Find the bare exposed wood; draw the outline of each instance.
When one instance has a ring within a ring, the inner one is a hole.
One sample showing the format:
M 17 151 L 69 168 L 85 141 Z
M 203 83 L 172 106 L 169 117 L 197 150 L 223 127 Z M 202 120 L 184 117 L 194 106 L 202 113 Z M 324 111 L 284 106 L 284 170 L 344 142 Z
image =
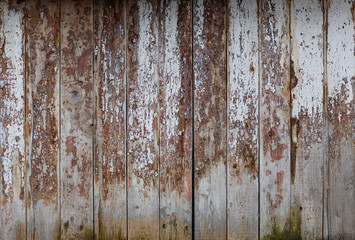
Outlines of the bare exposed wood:
M 25 58 L 25 21 L 23 9 L 25 3 L 18 3 L 4 0 L 0 2 L 0 238 L 7 239 L 24 239 L 26 236 L 25 195 L 25 137 Z
M 194 2 L 193 11 L 193 59 L 194 81 L 194 138 L 195 162 L 195 239 L 226 239 L 226 114 L 226 31 L 226 1 L 207 1 L 199 0 Z
M 163 58 L 161 60 L 160 67 L 162 72 L 162 76 L 159 87 L 160 93 L 160 174 L 160 239 L 191 239 L 192 235 L 192 73 L 191 18 L 191 1 L 180 1 L 170 0 L 160 6 L 163 10 L 161 15 L 162 31 L 160 45 Z
M 309 239 L 318 239 L 322 238 L 323 184 L 323 95 L 323 20 L 322 3 L 318 1 L 303 1 L 292 1 L 291 8 L 291 67 L 290 71 L 291 77 L 291 99 L 292 103 L 291 134 L 291 186 L 292 196 L 291 207 L 295 213 L 291 216 L 291 228 L 295 229 L 299 228 L 302 238 Z
M 354 35 L 355 37 L 355 4 L 353 1 L 341 0 L 330 0 L 328 12 L 328 34 L 327 38 L 328 42 L 327 61 L 327 95 L 329 131 L 329 196 L 327 208 L 329 219 L 329 236 L 333 239 L 355 239 L 355 145 L 354 143 L 355 133 L 354 129 L 355 123 L 355 104 L 354 100 L 355 78 Z
M 61 2 L 61 43 L 61 189 L 61 226 L 62 238 L 67 239 L 91 238 L 93 234 L 93 181 L 92 177 L 93 133 L 93 30 L 93 10 L 92 1 L 87 0 L 79 1 L 65 0 Z
M 96 1 L 95 10 L 95 96 L 96 101 L 95 116 L 96 121 L 95 146 L 95 194 L 99 194 L 95 201 L 95 234 L 98 239 L 126 239 L 126 233 L 126 135 L 126 99 L 125 95 L 126 85 L 126 73 L 125 64 L 126 56 L 125 33 L 125 1 L 112 1 L 103 0 Z
M 286 231 L 290 227 L 286 216 L 291 214 L 290 208 L 290 116 L 289 49 L 289 7 L 286 1 L 282 0 L 269 0 L 260 2 L 260 61 L 260 68 L 261 74 L 260 85 L 261 89 L 260 111 L 260 236 L 266 238 L 273 234 L 273 230 L 277 228 Z
M 26 3 L 27 16 L 27 43 L 26 54 L 27 58 L 26 109 L 26 150 L 28 171 L 27 194 L 27 239 L 55 239 L 60 236 L 59 173 L 58 169 L 59 163 L 59 79 L 60 61 L 59 30 L 60 26 L 59 17 L 59 1 L 49 1 L 31 0 Z
M 228 155 L 228 181 L 227 192 L 228 200 L 227 204 L 228 208 L 228 239 L 254 239 L 258 238 L 258 156 L 259 151 L 258 146 L 258 109 L 259 97 L 258 88 L 259 84 L 258 55 L 258 8 L 257 1 L 247 1 L 243 2 L 235 0 L 230 0 L 228 7 L 228 86 L 227 110 L 228 112 L 228 143 L 227 147 Z
M 141 1 L 128 1 L 127 48 L 128 106 L 128 126 L 127 137 L 128 145 L 127 160 L 128 168 L 127 172 L 128 178 L 128 239 L 157 239 L 159 235 L 159 122 L 158 91 L 159 79 L 158 63 L 160 56 L 158 49 L 159 39 L 159 4 L 154 1 L 139 0 Z

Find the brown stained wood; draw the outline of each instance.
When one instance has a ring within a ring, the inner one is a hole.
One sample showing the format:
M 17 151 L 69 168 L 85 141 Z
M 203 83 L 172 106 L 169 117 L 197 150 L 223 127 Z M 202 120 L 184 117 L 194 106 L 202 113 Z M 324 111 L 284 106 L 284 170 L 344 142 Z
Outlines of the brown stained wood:
M 193 6 L 193 59 L 194 81 L 194 116 L 195 182 L 195 239 L 226 239 L 226 114 L 226 35 L 226 1 L 209 1 L 197 0 Z
M 95 195 L 99 195 L 95 199 L 95 234 L 98 239 L 125 239 L 127 235 L 126 230 L 126 130 L 126 99 L 125 95 L 126 87 L 126 77 L 125 64 L 126 56 L 125 33 L 126 22 L 125 18 L 126 14 L 125 1 L 112 1 L 103 0 L 95 2 L 95 75 L 95 118 L 96 122 L 95 141 Z
M 329 192 L 326 206 L 329 224 L 329 237 L 332 239 L 355 239 L 355 234 L 355 149 L 354 138 L 355 140 L 354 121 L 355 117 L 354 110 L 355 68 L 354 45 L 355 25 L 354 2 L 342 0 L 330 0 L 328 9 L 327 50 L 327 102 L 328 106 L 327 118 L 328 122 L 329 170 Z
M 24 3 L 19 3 L 4 0 L 0 2 L 0 238 L 5 239 L 25 239 L 26 235 L 25 194 L 25 173 L 26 169 L 25 164 L 25 24 Z
M 128 97 L 127 102 L 128 106 L 127 119 L 128 123 L 127 136 L 127 165 L 128 184 L 127 188 L 128 194 L 128 239 L 157 239 L 159 236 L 159 107 L 158 101 L 160 72 L 158 70 L 160 56 L 158 47 L 159 45 L 159 29 L 160 3 L 143 0 L 137 1 L 128 1 L 127 36 L 127 85 Z
M 291 6 L 291 67 L 290 71 L 291 77 L 291 99 L 292 103 L 291 126 L 291 189 L 292 193 L 291 198 L 291 208 L 300 213 L 291 216 L 291 228 L 295 228 L 300 224 L 300 233 L 303 238 L 308 239 L 322 239 L 323 190 L 323 163 L 324 149 L 323 140 L 324 136 L 323 113 L 323 80 L 324 76 L 323 63 L 323 19 L 322 2 L 303 0 L 301 1 L 292 1 Z
M 290 140 L 290 90 L 289 45 L 290 41 L 289 36 L 289 6 L 286 1 L 280 0 L 260 1 L 259 13 L 260 55 L 260 92 L 261 96 L 260 105 L 260 234 L 261 238 L 270 236 L 275 226 L 286 231 L 289 226 L 286 216 L 291 214 L 290 209 Z
M 27 131 L 26 140 L 27 162 L 28 167 L 27 200 L 27 235 L 29 239 L 53 239 L 60 235 L 60 226 L 59 175 L 60 171 L 58 170 L 59 162 L 59 73 L 60 67 L 59 30 L 60 26 L 59 17 L 59 1 L 50 1 L 46 2 L 35 0 L 27 1 L 26 7 L 27 13 L 27 46 L 26 50 L 27 62 L 27 77 L 26 90 L 27 91 L 26 108 L 27 119 L 26 126 Z
M 170 0 L 160 5 L 163 10 L 161 15 L 162 31 L 160 44 L 162 55 L 160 66 L 162 73 L 159 89 L 160 101 L 160 189 L 160 239 L 191 239 L 192 235 L 192 72 L 191 17 L 191 2 L 183 0 L 179 1 Z
M 228 55 L 227 66 L 228 70 L 227 87 L 228 93 L 227 103 L 228 123 L 227 134 L 228 140 L 227 144 L 228 168 L 227 202 L 228 212 L 228 239 L 258 239 L 258 155 L 259 151 L 258 146 L 258 127 L 259 95 L 258 44 L 258 8 L 257 1 L 247 1 L 243 2 L 235 0 L 230 0 L 228 4 Z
M 87 0 L 81 1 L 75 1 L 65 0 L 61 2 L 61 230 L 63 239 L 75 239 L 93 236 L 93 175 L 92 165 L 93 145 L 93 36 L 93 10 L 92 1 Z

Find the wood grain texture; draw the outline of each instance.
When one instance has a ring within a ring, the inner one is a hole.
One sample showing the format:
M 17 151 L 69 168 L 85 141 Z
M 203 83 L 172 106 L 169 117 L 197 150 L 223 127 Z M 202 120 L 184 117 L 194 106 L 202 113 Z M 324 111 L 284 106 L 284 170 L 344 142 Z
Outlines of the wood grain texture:
M 96 125 L 95 138 L 95 195 L 99 195 L 95 199 L 95 234 L 98 239 L 125 239 L 127 235 L 126 230 L 126 67 L 125 69 L 126 59 L 125 29 L 126 27 L 126 8 L 125 1 L 112 1 L 103 0 L 95 2 L 95 94 L 96 103 L 95 114 Z
M 194 118 L 195 186 L 195 239 L 226 239 L 226 114 L 226 22 L 226 1 L 209 1 L 197 0 L 193 6 L 193 59 L 194 81 Z
M 78 2 L 78 1 L 65 0 L 61 2 L 61 43 L 61 186 L 62 190 L 61 203 L 61 228 L 62 238 L 69 239 L 91 238 L 93 234 L 93 171 L 92 167 L 93 145 L 93 10 L 92 1 L 86 0 Z
M 258 161 L 259 157 L 258 138 L 259 133 L 258 126 L 259 100 L 258 39 L 258 8 L 257 1 L 247 1 L 243 2 L 235 0 L 230 0 L 228 7 L 228 58 L 227 62 L 228 70 L 228 92 L 227 105 L 228 119 L 227 134 L 228 140 L 227 144 L 228 168 L 227 192 L 228 200 L 227 204 L 228 208 L 228 239 L 254 239 L 258 238 L 258 170 L 259 166 Z
M 128 113 L 127 145 L 128 183 L 128 239 L 157 239 L 159 236 L 159 111 L 159 83 L 160 73 L 158 69 L 160 55 L 158 47 L 159 45 L 159 19 L 160 13 L 159 3 L 143 0 L 138 1 L 128 1 L 127 48 Z
M 162 56 L 160 66 L 162 74 L 159 87 L 160 115 L 160 239 L 191 239 L 192 235 L 192 58 L 191 25 L 192 21 L 191 16 L 191 1 L 184 0 L 180 1 L 171 0 L 162 3 L 161 26 L 162 31 L 160 45 Z
M 60 60 L 59 31 L 60 27 L 59 16 L 60 12 L 59 5 L 59 1 L 47 1 L 31 0 L 26 2 L 26 10 L 28 14 L 27 21 L 27 44 L 26 51 L 27 61 L 26 104 L 26 149 L 28 172 L 27 195 L 27 239 L 54 239 L 60 236 L 60 222 L 59 177 L 60 171 L 58 171 L 59 163 L 59 82 Z
M 290 41 L 289 34 L 289 7 L 286 1 L 280 0 L 260 1 L 259 15 L 260 19 L 260 74 L 261 78 L 260 87 L 260 151 L 260 237 L 270 238 L 274 233 L 274 229 L 278 228 L 285 232 L 290 228 L 287 218 L 290 213 L 290 138 L 290 74 L 289 61 L 290 63 L 289 46 Z
M 0 2 L 0 238 L 7 239 L 24 239 L 26 235 L 25 196 L 25 143 L 25 58 L 25 15 L 23 11 L 24 3 L 17 4 L 16 2 L 4 0 Z
M 329 154 L 329 196 L 327 208 L 329 219 L 329 237 L 333 239 L 355 239 L 355 146 L 354 141 L 355 111 L 354 107 L 355 71 L 354 43 L 355 27 L 355 4 L 353 1 L 337 0 L 332 0 L 328 2 L 329 6 L 328 13 L 328 34 L 327 38 L 328 42 L 327 59 L 327 100 L 328 108 Z
M 291 67 L 290 71 L 291 77 L 291 104 L 292 108 L 291 123 L 291 200 L 291 207 L 295 213 L 291 216 L 291 228 L 299 228 L 302 238 L 307 239 L 318 239 L 322 238 L 323 185 L 323 176 L 324 150 L 323 140 L 324 136 L 323 103 L 323 80 L 324 76 L 323 63 L 323 19 L 322 2 L 318 1 L 292 1 L 291 6 Z

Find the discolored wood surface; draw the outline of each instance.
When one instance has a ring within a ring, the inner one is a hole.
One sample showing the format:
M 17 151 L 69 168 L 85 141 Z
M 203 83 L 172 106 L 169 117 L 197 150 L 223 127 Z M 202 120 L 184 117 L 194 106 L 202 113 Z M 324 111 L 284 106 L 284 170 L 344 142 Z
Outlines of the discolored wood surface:
M 192 41 L 191 43 L 192 30 L 191 1 L 180 1 L 170 0 L 159 4 L 162 9 L 161 15 L 160 40 L 159 44 L 161 56 L 159 69 L 161 73 L 159 86 L 160 154 L 160 239 L 191 239 L 192 235 Z
M 354 47 L 354 2 L 346 0 L 274 0 L 228 1 L 206 0 L 118 0 L 51 0 L 47 1 L 31 0 L 16 1 L 0 0 L 0 239 L 355 239 L 355 206 L 354 102 L 355 62 Z
M 42 1 L 31 1 L 26 4 L 27 18 L 26 71 L 26 131 L 27 181 L 27 236 L 31 239 L 53 239 L 60 235 L 60 209 L 59 146 L 59 120 L 60 56 L 60 21 L 59 23 L 60 6 L 59 1 L 49 1 L 45 3 Z
M 227 66 L 228 70 L 227 83 L 227 112 L 228 116 L 227 131 L 227 152 L 228 160 L 227 181 L 228 235 L 228 239 L 254 239 L 258 237 L 258 202 L 251 199 L 258 199 L 259 157 L 259 128 L 258 124 L 259 106 L 259 67 L 258 50 L 259 46 L 258 35 L 258 5 L 257 1 L 247 1 L 243 2 L 234 0 L 230 0 L 228 4 L 228 34 L 227 38 L 228 42 L 228 51 Z
M 2 0 L 0 3 L 0 100 L 0 204 L 0 238 L 9 239 L 24 239 L 26 236 L 26 193 L 25 175 L 26 171 L 25 152 L 25 46 L 25 14 L 24 10 L 25 4 Z
M 69 0 L 61 1 L 61 119 L 61 213 L 61 236 L 65 239 L 75 239 L 92 237 L 93 229 L 93 113 L 93 6 L 91 1 L 87 0 L 78 2 Z
M 125 35 L 126 31 L 126 5 L 125 1 L 109 1 L 103 0 L 95 2 L 94 15 L 95 53 L 95 62 L 94 66 L 95 86 L 95 157 L 94 167 L 95 171 L 95 186 L 94 190 L 95 194 L 94 202 L 95 206 L 95 236 L 99 239 L 123 239 L 127 237 L 126 226 L 126 43 Z

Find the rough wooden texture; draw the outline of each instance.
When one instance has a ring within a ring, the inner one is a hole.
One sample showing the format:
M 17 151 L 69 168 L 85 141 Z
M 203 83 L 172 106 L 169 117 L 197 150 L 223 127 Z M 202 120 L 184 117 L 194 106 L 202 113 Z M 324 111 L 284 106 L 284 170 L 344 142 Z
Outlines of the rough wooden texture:
M 55 239 L 60 233 L 59 173 L 58 169 L 59 165 L 59 80 L 60 60 L 59 31 L 60 27 L 59 16 L 59 1 L 46 1 L 32 0 L 26 2 L 27 20 L 27 41 L 26 54 L 27 58 L 26 103 L 26 150 L 28 171 L 27 196 L 27 238 L 34 239 Z
M 277 226 L 285 230 L 290 227 L 287 221 L 287 217 L 290 213 L 290 120 L 290 98 L 289 45 L 290 41 L 289 36 L 289 7 L 285 0 L 269 0 L 267 1 L 261 1 L 259 14 L 260 18 L 260 69 L 261 73 L 260 86 L 260 179 L 260 233 L 261 237 L 269 237 L 268 234 L 272 234 L 272 230 Z
M 158 238 L 159 234 L 159 119 L 158 94 L 159 78 L 158 63 L 160 56 L 158 51 L 159 37 L 159 5 L 155 0 L 154 2 L 143 0 L 136 1 L 128 1 L 127 46 L 127 55 L 128 97 L 127 101 L 128 107 L 127 119 L 128 123 L 127 136 L 128 145 L 127 160 L 128 168 L 127 172 L 128 178 L 128 238 L 133 239 L 139 238 L 154 239 Z
M 96 121 L 95 142 L 95 195 L 99 194 L 95 201 L 95 234 L 98 239 L 126 239 L 126 123 L 126 70 L 125 65 L 126 61 L 125 28 L 125 18 L 126 14 L 125 1 L 112 1 L 102 0 L 96 1 L 95 8 L 95 96 L 96 101 L 95 116 Z
M 161 19 L 162 25 L 161 27 L 162 31 L 160 44 L 162 55 L 160 66 L 162 72 L 162 76 L 159 87 L 160 93 L 160 166 L 160 239 L 191 239 L 192 235 L 192 76 L 191 9 L 191 1 L 184 0 L 180 1 L 170 0 L 161 5 L 162 11 Z
M 258 155 L 259 151 L 258 144 L 258 126 L 259 96 L 258 39 L 258 8 L 257 1 L 244 1 L 230 0 L 228 7 L 228 58 L 227 62 L 228 70 L 228 86 L 227 110 L 228 114 L 227 133 L 228 140 L 227 144 L 228 167 L 227 192 L 228 200 L 227 204 L 228 208 L 228 239 L 254 239 L 258 238 L 258 200 L 258 178 Z
M 61 2 L 61 43 L 61 189 L 61 231 L 63 239 L 74 239 L 91 237 L 93 233 L 93 181 L 92 177 L 93 133 L 93 17 L 92 1 L 86 0 L 77 2 L 76 1 L 65 0 Z
M 329 219 L 329 236 L 333 239 L 355 239 L 355 146 L 354 142 L 355 136 L 354 126 L 355 112 L 354 106 L 355 72 L 354 42 L 355 28 L 355 3 L 351 1 L 339 0 L 329 0 L 328 19 L 328 34 L 327 38 L 328 42 L 327 59 L 327 94 L 329 133 L 329 196 L 327 208 Z
M 25 194 L 25 150 L 24 146 L 25 126 L 25 55 L 25 21 L 23 9 L 25 5 L 24 3 L 17 4 L 15 1 L 0 1 L 0 238 L 7 239 L 24 239 L 26 235 Z
M 309 239 L 318 239 L 322 238 L 323 183 L 323 140 L 324 136 L 323 113 L 323 72 L 323 19 L 322 2 L 314 0 L 303 0 L 301 1 L 292 1 L 291 6 L 291 63 L 290 67 L 291 81 L 291 144 L 291 208 L 301 213 L 291 216 L 291 228 L 301 227 L 300 232 L 302 238 Z
M 226 1 L 209 1 L 197 0 L 193 6 L 193 59 L 194 81 L 194 117 L 195 181 L 195 239 L 226 239 L 226 114 L 226 22 Z

